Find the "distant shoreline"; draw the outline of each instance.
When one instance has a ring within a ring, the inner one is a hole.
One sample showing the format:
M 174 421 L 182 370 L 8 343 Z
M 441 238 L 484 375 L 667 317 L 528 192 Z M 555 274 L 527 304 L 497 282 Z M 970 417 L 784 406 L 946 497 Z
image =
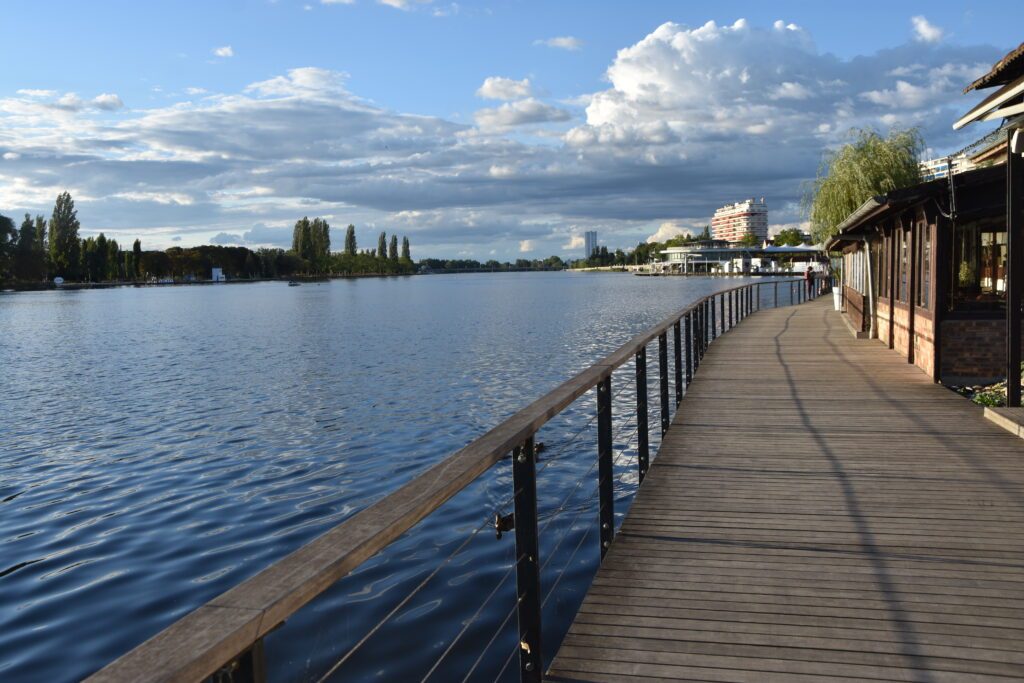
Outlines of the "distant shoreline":
M 211 280 L 176 281 L 170 282 L 66 282 L 58 286 L 52 282 L 24 282 L 6 283 L 1 291 L 5 292 L 108 289 L 128 287 L 168 287 L 245 284 L 276 282 L 288 283 L 292 281 L 306 283 L 327 281 L 337 279 L 409 277 L 414 274 L 383 274 L 373 273 L 345 275 L 337 274 L 321 276 L 296 276 L 284 278 L 265 278 L 237 279 L 217 281 Z

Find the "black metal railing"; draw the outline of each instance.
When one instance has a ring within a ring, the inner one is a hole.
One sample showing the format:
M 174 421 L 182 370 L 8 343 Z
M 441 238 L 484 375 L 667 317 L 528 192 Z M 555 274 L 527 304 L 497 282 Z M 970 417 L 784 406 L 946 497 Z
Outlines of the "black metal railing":
M 603 559 L 615 537 L 615 469 L 619 455 L 613 453 L 617 435 L 613 434 L 613 372 L 634 362 L 636 470 L 638 484 L 642 484 L 651 466 L 647 346 L 657 343 L 658 416 L 661 438 L 668 432 L 674 409 L 678 410 L 710 344 L 758 309 L 800 304 L 829 290 L 828 281 L 787 279 L 741 285 L 709 295 L 666 318 L 389 495 L 190 614 L 93 675 L 92 681 L 203 680 L 261 681 L 265 678 L 263 638 L 313 599 L 391 543 L 512 452 L 512 512 L 481 525 L 328 671 L 324 678 L 335 672 L 380 626 L 397 612 L 480 532 L 492 523 L 498 534 L 515 529 L 515 560 L 501 581 L 515 572 L 516 601 L 499 630 L 516 614 L 518 623 L 518 644 L 505 663 L 507 667 L 518 652 L 521 681 L 542 681 L 544 663 L 542 609 L 564 574 L 560 574 L 545 595 L 542 591 L 540 545 L 541 535 L 597 466 L 598 551 Z M 538 431 L 581 397 L 596 389 L 596 412 L 577 435 L 596 421 L 597 457 L 542 528 L 538 523 Z M 499 590 L 497 586 L 442 654 L 446 656 Z M 494 641 L 494 635 L 467 675 L 471 676 Z M 583 533 L 573 553 L 573 558 L 589 534 Z M 569 535 L 567 530 L 555 546 L 555 551 Z M 436 661 L 427 676 L 436 670 L 441 660 Z

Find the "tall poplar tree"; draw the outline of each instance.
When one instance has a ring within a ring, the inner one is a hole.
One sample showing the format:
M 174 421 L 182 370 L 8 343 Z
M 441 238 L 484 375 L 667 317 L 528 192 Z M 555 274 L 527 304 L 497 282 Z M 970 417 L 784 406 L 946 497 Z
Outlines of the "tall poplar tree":
M 410 246 L 409 239 L 405 236 L 403 236 L 402 240 L 401 259 L 404 261 L 411 261 Z
M 388 257 L 391 262 L 396 263 L 398 262 L 399 255 L 398 252 L 398 243 L 396 235 L 392 235 L 389 246 Z
M 68 192 L 63 192 L 57 197 L 49 226 L 49 241 L 50 261 L 55 274 L 74 281 L 79 275 L 81 246 L 78 234 L 80 226 L 72 197 Z
M 383 259 L 387 257 L 387 239 L 386 232 L 381 232 L 379 236 L 378 242 L 377 253 L 377 257 Z
M 344 251 L 349 256 L 356 256 L 357 252 L 357 244 L 354 225 L 349 224 L 346 231 Z
M 138 278 L 141 273 L 142 252 L 140 239 L 136 239 L 133 244 L 132 251 L 132 276 Z

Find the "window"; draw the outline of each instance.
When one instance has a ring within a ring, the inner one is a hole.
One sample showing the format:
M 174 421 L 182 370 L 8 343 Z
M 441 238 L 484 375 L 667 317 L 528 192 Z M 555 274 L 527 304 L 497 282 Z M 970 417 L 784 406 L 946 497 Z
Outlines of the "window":
M 1005 279 L 1007 251 L 1005 225 L 1005 220 L 996 218 L 979 220 L 955 226 L 953 241 L 952 308 L 959 310 L 999 310 L 1005 308 Z

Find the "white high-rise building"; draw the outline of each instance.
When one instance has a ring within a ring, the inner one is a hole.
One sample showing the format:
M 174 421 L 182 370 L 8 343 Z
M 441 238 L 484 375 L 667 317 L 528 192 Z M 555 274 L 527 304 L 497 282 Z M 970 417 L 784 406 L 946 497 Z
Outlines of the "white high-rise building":
M 756 236 L 759 242 L 766 240 L 768 235 L 768 211 L 763 196 L 759 201 L 752 198 L 719 208 L 715 213 L 711 222 L 712 239 L 734 242 L 740 241 L 746 234 L 751 233 Z
M 585 253 L 584 258 L 590 258 L 598 248 L 597 239 L 597 231 L 586 231 L 584 234 L 584 247 Z

